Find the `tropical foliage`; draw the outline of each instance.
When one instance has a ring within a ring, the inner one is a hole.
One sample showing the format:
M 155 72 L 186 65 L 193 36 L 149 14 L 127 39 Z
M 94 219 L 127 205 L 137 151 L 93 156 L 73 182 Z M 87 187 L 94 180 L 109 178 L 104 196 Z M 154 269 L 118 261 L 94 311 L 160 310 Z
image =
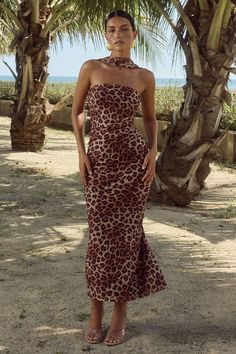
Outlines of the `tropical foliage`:
M 151 199 L 162 203 L 186 205 L 198 195 L 210 170 L 209 164 L 224 134 L 220 130 L 224 101 L 230 104 L 231 96 L 227 89 L 227 84 L 230 72 L 236 73 L 232 66 L 236 56 L 236 13 L 235 8 L 236 0 L 162 0 L 108 1 L 71 0 L 67 1 L 57 0 L 1 0 L 0 5 L 0 17 L 3 34 L 9 29 L 14 37 L 10 48 L 16 52 L 16 88 L 17 94 L 11 128 L 12 149 L 38 151 L 44 144 L 44 129 L 47 117 L 46 110 L 46 103 L 43 92 L 47 78 L 48 48 L 53 43 L 58 44 L 66 34 L 72 42 L 78 38 L 79 33 L 82 40 L 86 41 L 86 33 L 89 33 L 94 41 L 100 38 L 103 31 L 103 20 L 106 14 L 115 8 L 124 8 L 136 17 L 138 22 L 144 24 L 140 28 L 139 42 L 136 50 L 145 53 L 156 40 L 155 30 L 159 24 L 160 13 L 163 19 L 163 25 L 170 25 L 177 38 L 175 49 L 181 48 L 186 60 L 186 84 L 184 88 L 184 101 L 181 106 L 178 120 L 173 116 L 173 126 L 165 147 L 157 162 L 156 178 L 152 185 Z M 179 18 L 175 20 L 177 13 Z
M 5 54 L 9 53 L 8 52 L 8 46 L 9 42 L 8 35 L 5 30 L 4 27 L 4 26 L 0 21 L 0 55 Z
M 149 19 L 155 24 L 158 17 L 152 18 L 148 4 L 146 0 L 126 1 L 103 1 L 73 0 L 64 1 L 60 0 L 1 0 L 0 5 L 0 22 L 4 31 L 8 31 L 14 37 L 9 49 L 16 52 L 16 97 L 15 104 L 10 133 L 11 131 L 12 149 L 17 150 L 24 150 L 37 151 L 41 149 L 44 143 L 45 135 L 45 126 L 47 119 L 46 101 L 43 93 L 48 74 L 47 69 L 49 60 L 48 49 L 51 44 L 59 45 L 64 37 L 68 37 L 70 41 L 80 40 L 86 42 L 86 34 L 90 33 L 90 37 L 95 43 L 101 41 L 104 30 L 103 22 L 106 15 L 115 8 L 124 8 L 136 17 L 141 26 L 138 47 L 139 53 L 153 53 L 145 49 L 155 42 L 160 44 L 158 32 L 155 32 L 155 38 L 150 34 L 154 33 L 147 24 L 147 19 L 143 13 L 149 14 Z
M 161 87 L 156 89 L 155 97 L 156 114 L 158 120 L 167 120 L 172 122 L 172 117 L 175 112 L 176 118 L 178 119 L 180 118 L 178 114 L 184 97 L 183 94 L 183 90 L 179 87 L 165 86 L 167 87 Z M 44 94 L 46 98 L 51 105 L 55 105 L 59 102 L 64 99 L 65 95 L 73 93 L 75 88 L 75 83 L 61 83 L 47 82 L 45 86 Z M 232 95 L 232 104 L 229 106 L 225 101 L 223 109 L 223 117 L 221 121 L 221 128 L 227 128 L 231 130 L 236 131 L 236 91 Z M 10 81 L 0 81 L 0 100 L 14 100 L 15 98 L 14 82 Z M 65 106 L 72 106 L 72 94 L 70 98 L 65 102 Z M 141 110 L 136 113 L 140 116 L 142 115 Z

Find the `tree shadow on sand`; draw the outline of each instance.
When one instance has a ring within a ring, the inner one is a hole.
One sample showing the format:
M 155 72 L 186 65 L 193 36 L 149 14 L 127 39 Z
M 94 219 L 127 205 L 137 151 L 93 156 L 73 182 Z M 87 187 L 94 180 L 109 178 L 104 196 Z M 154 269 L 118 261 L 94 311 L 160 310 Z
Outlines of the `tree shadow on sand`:
M 70 354 L 84 352 L 86 348 L 97 353 L 110 353 L 110 349 L 101 344 L 96 347 L 87 347 L 82 338 L 89 314 L 89 303 L 86 292 L 84 265 L 88 234 L 87 214 L 83 190 L 78 173 L 60 177 L 53 177 L 44 165 L 19 164 L 16 160 L 9 159 L 10 152 L 7 147 L 2 153 L 0 159 L 1 168 L 0 183 L 1 194 L 0 269 L 2 316 L 2 323 L 6 324 L 3 329 L 1 345 L 15 353 L 41 352 L 46 354 L 60 352 Z M 186 208 L 181 210 L 174 208 L 170 211 L 147 202 L 144 227 L 148 240 L 156 255 L 168 284 L 169 289 L 145 298 L 130 302 L 127 336 L 127 342 L 111 351 L 115 353 L 206 353 L 215 348 L 215 342 L 222 351 L 230 347 L 235 339 L 235 273 L 228 267 L 230 263 L 216 258 L 209 261 L 207 249 L 199 242 L 194 246 L 186 237 L 187 232 L 216 244 L 220 240 L 233 240 L 235 236 L 231 231 L 231 219 L 228 226 L 224 225 L 224 236 L 220 227 L 216 224 L 212 231 L 208 232 L 207 225 L 222 222 L 218 220 L 202 216 L 193 210 Z M 158 226 L 158 222 L 171 229 L 159 233 L 152 225 Z M 105 325 L 109 324 L 110 312 L 106 310 Z M 188 215 L 200 224 L 187 223 Z M 64 139 L 60 147 L 56 144 L 54 151 L 63 150 Z M 176 231 L 183 232 L 182 237 L 174 235 Z M 110 309 L 112 304 L 106 304 L 106 309 Z

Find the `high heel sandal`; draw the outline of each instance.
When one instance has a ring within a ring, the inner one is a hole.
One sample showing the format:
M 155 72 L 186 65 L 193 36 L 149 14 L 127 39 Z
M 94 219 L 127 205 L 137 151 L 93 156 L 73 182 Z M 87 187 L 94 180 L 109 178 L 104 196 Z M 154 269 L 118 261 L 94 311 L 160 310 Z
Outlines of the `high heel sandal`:
M 107 337 L 104 341 L 105 344 L 109 346 L 112 346 L 120 344 L 123 342 L 124 342 L 125 338 L 125 332 L 126 328 L 124 328 L 122 329 L 113 331 L 113 333 L 118 333 L 116 332 L 121 333 L 116 337 L 120 337 L 120 339 L 118 340 L 113 341 L 115 342 L 108 340 Z
M 105 344 L 109 346 L 112 346 L 120 344 L 125 341 L 125 335 L 126 327 L 124 328 L 118 330 L 114 330 L 111 332 L 119 334 L 116 337 L 116 338 L 119 337 L 121 338 L 119 340 L 115 340 L 114 342 L 107 338 L 114 337 L 114 335 L 110 336 L 109 334 L 109 336 L 107 335 L 104 341 Z M 126 326 L 127 318 L 127 316 L 125 316 L 125 326 Z
M 98 330 L 96 329 L 94 329 L 88 326 L 85 334 L 84 339 L 88 342 L 92 344 L 96 344 L 101 342 L 103 338 L 103 327 Z M 90 334 L 90 336 L 94 336 L 95 334 L 95 339 L 89 339 L 88 336 L 88 331 Z M 101 319 L 103 318 L 104 314 L 104 310 L 103 308 Z
M 100 343 L 102 341 L 103 337 L 103 328 L 98 330 L 94 329 L 93 329 L 90 327 L 88 327 L 85 335 L 85 340 L 90 343 L 95 344 Z M 88 336 L 88 332 L 92 334 L 89 334 L 93 336 L 95 335 L 95 339 L 89 339 Z

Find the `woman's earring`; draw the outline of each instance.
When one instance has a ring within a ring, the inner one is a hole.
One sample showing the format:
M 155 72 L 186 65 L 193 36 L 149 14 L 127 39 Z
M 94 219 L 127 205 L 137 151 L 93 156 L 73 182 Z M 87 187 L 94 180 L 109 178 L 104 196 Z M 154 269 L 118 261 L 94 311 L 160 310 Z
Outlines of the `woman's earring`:
M 108 42 L 106 46 L 108 50 L 111 50 L 111 47 L 109 43 Z
M 131 48 L 134 48 L 136 44 L 136 41 L 134 39 L 131 46 Z

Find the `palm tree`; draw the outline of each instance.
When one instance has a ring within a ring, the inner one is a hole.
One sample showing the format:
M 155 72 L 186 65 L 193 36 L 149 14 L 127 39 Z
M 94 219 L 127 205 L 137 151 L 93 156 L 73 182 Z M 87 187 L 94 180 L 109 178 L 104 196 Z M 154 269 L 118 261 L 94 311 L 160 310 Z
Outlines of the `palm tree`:
M 66 33 L 72 41 L 80 34 L 83 40 L 89 32 L 94 40 L 103 32 L 102 22 L 106 14 L 116 8 L 122 8 L 135 15 L 139 22 L 143 22 L 143 14 L 147 12 L 150 24 L 159 25 L 160 13 L 173 30 L 186 58 L 186 84 L 184 88 L 185 99 L 180 110 L 180 118 L 174 123 L 165 147 L 157 162 L 156 178 L 152 186 L 150 198 L 161 203 L 187 205 L 200 191 L 209 172 L 209 164 L 215 152 L 216 147 L 224 136 L 219 131 L 223 101 L 230 102 L 230 94 L 227 89 L 227 84 L 230 72 L 236 72 L 232 67 L 236 54 L 235 36 L 236 28 L 235 24 L 236 20 L 235 0 L 137 0 L 133 1 L 77 0 L 2 0 L 0 4 L 0 15 L 1 25 L 5 23 L 5 27 L 11 30 L 14 36 L 11 46 L 16 52 L 16 97 L 15 108 L 11 126 L 12 148 L 16 150 L 26 150 L 37 151 L 42 148 L 44 141 L 44 132 L 46 120 L 46 103 L 42 93 L 47 79 L 48 51 L 50 44 L 62 39 Z M 145 40 L 150 41 L 151 33 L 143 27 Z M 180 16 L 176 24 L 172 18 L 176 11 Z M 142 45 L 143 38 L 139 41 Z
M 47 118 L 46 105 L 46 101 L 43 95 L 44 88 L 48 75 L 47 69 L 49 60 L 48 51 L 51 44 L 59 42 L 66 36 L 72 41 L 78 40 L 78 36 L 84 42 L 86 38 L 86 33 L 89 33 L 93 41 L 101 40 L 101 36 L 104 30 L 103 25 L 103 21 L 106 15 L 115 8 L 123 8 L 135 15 L 138 20 L 144 22 L 143 15 L 145 10 L 148 14 L 148 0 L 124 1 L 126 0 L 106 1 L 70 0 L 66 1 L 60 0 L 1 0 L 0 5 L 0 22 L 5 31 L 11 32 L 14 37 L 9 48 L 15 51 L 16 55 L 16 96 L 10 132 L 13 150 L 34 151 L 38 151 L 42 149 L 45 137 L 45 126 Z M 147 26 L 142 27 L 142 34 L 140 38 L 140 53 L 144 47 L 141 43 L 147 44 L 153 41 L 153 37 L 147 36 L 150 32 Z
M 165 146 L 157 161 L 156 168 L 156 177 L 152 185 L 150 199 L 159 203 L 184 206 L 190 203 L 199 193 L 204 186 L 204 182 L 210 171 L 209 164 L 215 154 L 217 146 L 224 137 L 225 132 L 220 132 L 219 127 L 222 115 L 223 102 L 230 104 L 231 95 L 227 89 L 227 83 L 231 72 L 236 74 L 236 69 L 232 66 L 236 58 L 236 0 L 188 0 L 184 1 L 174 0 L 167 1 L 171 6 L 167 9 L 163 6 L 164 1 L 150 0 L 151 4 L 162 13 L 163 17 L 171 27 L 177 37 L 177 44 L 181 46 L 186 60 L 186 83 L 184 87 L 184 101 L 179 112 L 180 118 L 174 122 Z M 176 23 L 172 20 L 173 9 L 178 12 L 179 18 Z

